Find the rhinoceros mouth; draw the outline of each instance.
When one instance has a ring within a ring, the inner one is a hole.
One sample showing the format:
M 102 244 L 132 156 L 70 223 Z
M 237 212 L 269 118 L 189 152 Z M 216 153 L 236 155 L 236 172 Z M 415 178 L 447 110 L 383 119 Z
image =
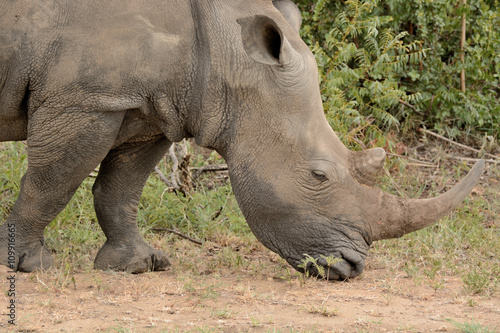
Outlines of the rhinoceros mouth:
M 361 274 L 364 270 L 365 264 L 365 260 L 358 255 L 352 256 L 348 254 L 343 254 L 342 257 L 338 257 L 337 260 L 332 263 L 328 262 L 323 256 L 317 260 L 318 265 L 321 265 L 324 269 L 324 276 L 321 276 L 329 280 L 343 280 L 355 277 Z
M 304 255 L 303 259 L 297 260 L 293 260 L 289 259 L 288 262 L 296 269 L 301 272 L 306 273 L 309 275 L 328 280 L 344 280 L 358 276 L 364 271 L 365 265 L 365 256 L 350 249 L 344 249 L 333 254 L 328 256 L 323 255 L 317 256 Z

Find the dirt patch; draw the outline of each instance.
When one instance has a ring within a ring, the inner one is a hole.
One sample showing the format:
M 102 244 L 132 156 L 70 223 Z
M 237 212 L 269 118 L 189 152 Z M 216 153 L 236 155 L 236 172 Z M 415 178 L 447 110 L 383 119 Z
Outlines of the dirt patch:
M 420 332 L 455 331 L 455 326 L 449 321 L 479 323 L 494 330 L 500 322 L 500 300 L 498 296 L 466 295 L 459 277 L 444 278 L 440 289 L 436 290 L 423 283 L 419 284 L 402 272 L 390 272 L 386 270 L 369 269 L 361 276 L 346 282 L 328 282 L 305 278 L 294 274 L 286 275 L 287 269 L 274 276 L 257 276 L 250 271 L 226 272 L 219 274 L 190 276 L 172 271 L 157 272 L 140 275 L 94 271 L 73 273 L 62 282 L 60 273 L 51 271 L 17 275 L 16 287 L 17 299 L 16 308 L 17 328 L 9 326 L 4 315 L 0 327 L 0 331 L 17 330 L 23 332 L 164 332 L 168 331 L 231 332 L 307 331 L 312 332 Z M 6 314 L 7 294 L 1 293 L 2 313 Z M 1 278 L 2 290 L 8 290 L 8 280 Z M 0 276 L 8 276 L 7 268 L 1 267 Z M 269 264 L 273 265 L 274 255 L 269 253 Z

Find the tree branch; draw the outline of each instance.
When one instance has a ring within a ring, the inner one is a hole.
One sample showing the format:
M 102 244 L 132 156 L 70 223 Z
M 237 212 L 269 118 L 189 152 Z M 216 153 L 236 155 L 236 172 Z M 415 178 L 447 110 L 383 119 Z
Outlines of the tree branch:
M 424 115 L 424 113 L 420 111 L 418 111 L 415 107 L 408 103 L 407 103 L 401 99 L 399 99 L 399 103 L 400 103 L 405 106 L 411 109 L 416 113 L 422 115 Z
M 155 171 L 163 182 L 169 187 L 172 187 L 172 185 L 168 180 L 167 178 L 159 168 L 157 165 L 154 170 L 156 170 Z

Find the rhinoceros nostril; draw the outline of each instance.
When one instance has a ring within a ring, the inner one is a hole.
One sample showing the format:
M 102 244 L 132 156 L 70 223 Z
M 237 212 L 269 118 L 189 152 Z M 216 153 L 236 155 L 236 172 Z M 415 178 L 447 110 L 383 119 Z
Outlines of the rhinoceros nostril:
M 331 267 L 326 267 L 325 270 L 326 271 L 325 276 L 326 274 L 325 279 L 330 280 L 344 280 L 339 276 L 338 272 Z
M 364 268 L 364 261 L 360 258 L 350 258 L 349 256 L 342 258 L 342 260 L 332 265 L 328 264 L 328 262 L 323 258 L 318 258 L 317 263 L 325 268 L 325 274 L 324 278 L 331 280 L 343 280 L 355 277 L 359 275 L 363 272 Z M 355 261 L 351 259 L 357 260 Z
M 343 280 L 348 278 L 353 277 L 353 270 L 354 266 L 349 262 L 345 260 L 341 260 L 343 261 L 334 264 L 332 268 L 336 271 L 339 276 L 339 278 Z
M 343 259 L 333 264 L 328 263 L 325 258 L 318 258 L 317 263 L 323 267 L 325 271 L 323 277 L 329 280 L 343 280 L 348 278 L 352 276 L 352 272 L 354 267 L 351 263 Z

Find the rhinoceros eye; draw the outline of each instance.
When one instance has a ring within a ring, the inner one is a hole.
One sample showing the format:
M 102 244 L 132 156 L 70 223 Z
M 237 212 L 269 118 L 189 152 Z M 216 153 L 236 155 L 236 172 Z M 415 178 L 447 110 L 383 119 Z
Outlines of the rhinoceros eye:
M 318 170 L 313 170 L 312 173 L 313 177 L 322 182 L 328 180 L 328 177 L 327 177 L 325 172 Z

